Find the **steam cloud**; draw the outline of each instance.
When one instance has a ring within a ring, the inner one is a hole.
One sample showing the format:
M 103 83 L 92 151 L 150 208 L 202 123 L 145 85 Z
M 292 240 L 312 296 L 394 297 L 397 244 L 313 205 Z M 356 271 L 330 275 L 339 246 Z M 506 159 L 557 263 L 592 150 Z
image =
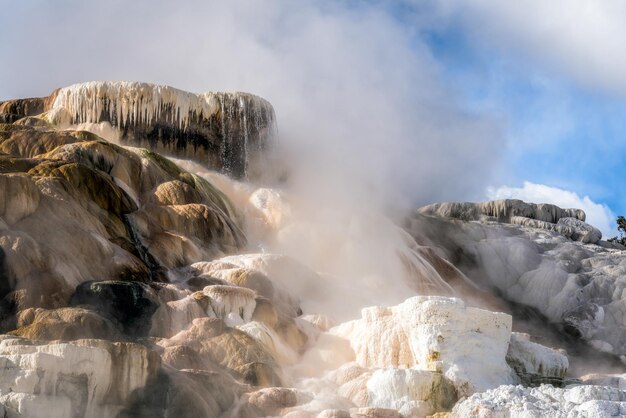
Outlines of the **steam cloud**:
M 46 95 L 54 88 L 88 80 L 138 80 L 166 84 L 190 91 L 236 90 L 253 92 L 269 100 L 276 110 L 284 146 L 290 151 L 289 159 L 297 168 L 294 179 L 334 200 L 343 194 L 347 183 L 353 196 L 341 196 L 360 205 L 380 205 L 382 201 L 405 199 L 412 205 L 452 199 L 480 198 L 501 147 L 494 122 L 465 112 L 456 103 L 455 93 L 444 86 L 438 65 L 420 36 L 419 26 L 412 31 L 404 29 L 379 4 L 354 6 L 335 2 L 294 2 L 274 0 L 265 2 L 186 2 L 184 7 L 170 2 L 156 1 L 89 3 L 69 1 L 51 5 L 43 1 L 12 5 L 13 11 L 0 17 L 2 36 L 13 41 L 1 46 L 3 55 L 11 58 L 11 64 L 0 67 L 0 79 L 16 81 L 0 86 L 0 98 Z

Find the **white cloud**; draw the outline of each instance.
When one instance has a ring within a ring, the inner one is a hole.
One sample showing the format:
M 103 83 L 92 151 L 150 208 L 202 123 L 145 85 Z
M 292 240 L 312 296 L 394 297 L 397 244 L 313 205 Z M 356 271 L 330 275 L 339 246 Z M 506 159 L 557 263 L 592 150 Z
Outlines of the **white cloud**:
M 512 198 L 534 203 L 547 203 L 554 204 L 563 208 L 575 208 L 584 210 L 586 214 L 586 222 L 593 225 L 601 230 L 605 238 L 616 236 L 617 234 L 615 223 L 617 217 L 606 204 L 593 202 L 588 196 L 581 197 L 577 194 L 571 191 L 545 185 L 533 183 L 526 181 L 522 187 L 517 187 L 501 186 L 497 188 L 491 187 L 487 189 L 487 197 L 491 200 Z
M 515 1 L 487 0 L 438 0 L 428 3 L 435 15 L 439 17 L 438 23 L 461 24 L 469 36 L 473 37 L 472 41 L 504 50 L 508 53 L 515 51 L 532 60 L 534 64 L 541 63 L 546 68 L 553 68 L 588 86 L 600 87 L 612 93 L 626 94 L 626 42 L 626 2 L 619 0 L 537 0 Z

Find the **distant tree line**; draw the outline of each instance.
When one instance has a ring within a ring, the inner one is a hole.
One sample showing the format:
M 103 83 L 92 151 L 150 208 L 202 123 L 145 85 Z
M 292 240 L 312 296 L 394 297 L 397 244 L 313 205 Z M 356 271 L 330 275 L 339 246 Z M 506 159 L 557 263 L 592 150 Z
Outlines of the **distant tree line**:
M 618 244 L 626 245 L 626 221 L 625 217 L 620 215 L 617 219 L 618 230 L 620 235 L 615 237 L 611 238 L 608 239 L 609 242 L 620 243 Z

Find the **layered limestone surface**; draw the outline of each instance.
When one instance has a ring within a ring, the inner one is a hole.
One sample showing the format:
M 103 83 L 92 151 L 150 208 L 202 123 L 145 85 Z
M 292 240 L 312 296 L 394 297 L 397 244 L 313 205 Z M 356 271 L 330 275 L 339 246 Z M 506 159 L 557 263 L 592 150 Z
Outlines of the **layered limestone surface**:
M 78 340 L 68 343 L 35 344 L 28 340 L 3 336 L 0 340 L 0 401 L 5 407 L 9 416 L 42 417 L 90 417 L 115 416 L 130 402 L 136 391 L 144 387 L 150 380 L 155 379 L 160 365 L 160 358 L 156 353 L 139 344 L 118 342 L 114 343 L 101 340 Z
M 597 243 L 602 237 L 601 232 L 596 228 L 584 222 L 586 217 L 584 211 L 577 209 L 563 209 L 555 205 L 527 203 L 517 199 L 507 199 L 503 200 L 491 201 L 477 203 L 465 202 L 437 203 L 420 208 L 418 212 L 426 215 L 457 219 L 465 221 L 497 222 L 515 224 L 527 227 L 553 231 L 577 241 L 585 243 Z
M 320 217 L 315 223 L 282 191 L 233 180 L 253 176 L 275 133 L 275 118 L 269 102 L 243 93 L 192 94 L 164 86 L 121 82 L 96 82 L 61 88 L 46 98 L 0 102 L 0 236 L 0 413 L 7 417 L 172 417 L 176 416 L 235 417 L 419 417 L 448 412 L 455 414 L 561 410 L 579 414 L 622 411 L 621 376 L 585 376 L 580 382 L 617 388 L 580 389 L 528 388 L 546 382 L 560 387 L 567 383 L 569 361 L 565 351 L 540 345 L 532 336 L 513 332 L 514 318 L 500 311 L 499 297 L 486 298 L 479 286 L 498 287 L 507 300 L 531 301 L 551 319 L 609 352 L 620 345 L 619 301 L 620 251 L 603 243 L 580 211 L 508 200 L 479 205 L 445 204 L 422 210 L 404 230 L 379 214 Z M 480 294 L 490 302 L 490 311 L 449 295 Z M 296 257 L 273 253 L 267 248 L 279 248 Z M 170 160 L 160 152 L 196 161 Z
M 505 360 L 511 329 L 511 319 L 509 315 L 468 307 L 459 299 L 436 297 L 414 297 L 397 306 L 389 308 L 375 307 L 364 309 L 360 320 L 346 323 L 332 329 L 330 333 L 348 340 L 355 354 L 355 360 L 361 367 L 372 368 L 388 367 L 399 368 L 414 368 L 439 372 L 454 382 L 458 393 L 462 396 L 496 386 L 504 382 L 513 382 L 511 371 Z M 474 352 L 482 352 L 483 356 L 474 356 Z
M 194 160 L 237 178 L 243 178 L 260 173 L 263 151 L 269 148 L 276 135 L 276 118 L 271 104 L 260 97 L 245 93 L 218 93 L 210 92 L 198 94 L 183 91 L 167 86 L 136 82 L 89 82 L 58 89 L 46 98 L 17 100 L 0 102 L 0 113 L 22 116 L 36 116 L 62 128 L 73 127 L 101 133 L 114 129 L 113 133 L 125 145 L 147 147 L 160 153 Z
M 599 240 L 600 235 L 594 228 L 571 216 L 573 211 L 551 207 L 551 212 L 565 216 L 550 218 L 557 224 L 528 217 L 520 218 L 518 201 L 502 201 L 467 206 L 471 208 L 494 207 L 505 208 L 509 214 L 515 213 L 508 224 L 506 218 L 497 222 L 496 217 L 481 218 L 443 217 L 431 207 L 422 208 L 407 219 L 406 227 L 420 244 L 436 247 L 482 289 L 488 292 L 494 290 L 497 295 L 519 306 L 527 307 L 566 334 L 575 339 L 581 339 L 601 351 L 621 356 L 626 355 L 626 327 L 623 319 L 626 308 L 623 292 L 626 288 L 626 252 L 623 247 Z M 437 207 L 457 207 L 452 204 Z M 540 217 L 529 212 L 524 215 Z M 569 228 L 565 233 L 558 228 Z
M 2 252 L 2 296 L 10 298 L 18 310 L 30 307 L 55 308 L 65 306 L 77 285 L 90 280 L 128 280 L 149 282 L 165 280 L 168 269 L 233 252 L 245 246 L 245 238 L 241 229 L 241 218 L 231 202 L 205 179 L 185 171 L 163 157 L 145 149 L 120 147 L 87 132 L 43 130 L 4 124 L 0 132 L 0 151 L 7 153 L 0 156 L 0 191 L 5 198 L 0 205 L 0 248 Z

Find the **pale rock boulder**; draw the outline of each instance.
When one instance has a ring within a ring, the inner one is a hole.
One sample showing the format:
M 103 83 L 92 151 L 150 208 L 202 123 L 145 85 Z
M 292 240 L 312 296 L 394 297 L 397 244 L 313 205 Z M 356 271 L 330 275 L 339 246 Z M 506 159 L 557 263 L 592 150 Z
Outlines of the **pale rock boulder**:
M 440 373 L 425 370 L 407 369 L 378 369 L 372 373 L 366 384 L 368 399 L 367 406 L 397 410 L 403 416 L 426 416 L 439 411 L 451 409 L 457 398 L 457 393 L 451 382 Z
M 80 340 L 70 343 L 52 343 L 45 345 L 37 345 L 25 339 L 4 336 L 0 342 L 0 401 L 23 416 L 38 417 L 114 417 L 131 398 L 133 392 L 143 388 L 150 380 L 155 378 L 160 365 L 159 355 L 141 345 L 131 343 L 114 343 L 101 340 Z
M 589 224 L 579 219 L 571 217 L 566 217 L 558 220 L 557 225 L 568 227 L 573 229 L 575 234 L 571 237 L 575 240 L 579 241 L 583 243 L 589 243 L 594 244 L 601 240 L 602 234 L 600 230 Z
M 401 304 L 391 308 L 373 307 L 362 310 L 362 319 L 345 323 L 330 330 L 330 334 L 348 340 L 355 354 L 356 363 L 367 368 L 413 368 L 441 372 L 453 382 L 461 397 L 469 394 L 513 382 L 512 372 L 505 360 L 511 331 L 512 320 L 509 315 L 465 306 L 461 299 L 440 297 L 417 297 L 409 298 Z
M 228 327 L 223 320 L 213 317 L 195 318 L 189 327 L 170 338 L 158 340 L 157 344 L 165 349 L 164 362 L 173 367 L 180 369 L 198 369 L 208 371 L 226 371 L 237 379 L 255 386 L 276 386 L 281 384 L 280 371 L 276 359 L 265 348 L 263 344 L 246 332 L 235 328 Z
M 561 381 L 565 378 L 569 365 L 568 357 L 562 352 L 530 341 L 530 336 L 527 334 L 512 332 L 506 359 L 508 364 L 513 368 L 523 384 L 528 385 L 542 380 L 546 383 L 557 383 Z
M 153 315 L 151 323 L 150 336 L 169 338 L 184 330 L 191 324 L 193 320 L 198 318 L 215 316 L 210 305 L 210 298 L 202 292 L 195 292 L 180 299 L 161 303 Z
M 228 326 L 232 326 L 250 322 L 256 306 L 256 292 L 242 287 L 214 285 L 205 287 L 203 293 L 209 297 L 209 303 L 212 311 L 219 318 L 224 320 Z
M 551 418 L 579 417 L 596 418 L 626 415 L 626 392 L 615 388 L 603 386 L 577 386 L 560 389 L 546 384 L 536 388 L 527 388 L 520 386 L 505 385 L 482 393 L 477 393 L 462 401 L 455 406 L 451 413 L 451 417 L 469 417 L 494 418 L 498 417 Z
M 248 395 L 248 403 L 255 406 L 267 416 L 277 416 L 281 410 L 298 405 L 299 397 L 298 391 L 292 388 L 274 387 L 270 388 L 264 388 L 257 391 L 253 392 Z
M 299 300 L 288 292 L 280 283 L 276 283 L 269 277 L 262 272 L 256 269 L 248 267 L 240 267 L 232 263 L 232 258 L 229 257 L 229 261 L 225 261 L 220 259 L 209 262 L 200 262 L 192 264 L 187 270 L 189 275 L 210 280 L 215 279 L 219 279 L 233 285 L 247 288 L 252 290 L 271 301 L 278 311 L 284 316 L 293 317 L 298 315 L 299 305 Z

